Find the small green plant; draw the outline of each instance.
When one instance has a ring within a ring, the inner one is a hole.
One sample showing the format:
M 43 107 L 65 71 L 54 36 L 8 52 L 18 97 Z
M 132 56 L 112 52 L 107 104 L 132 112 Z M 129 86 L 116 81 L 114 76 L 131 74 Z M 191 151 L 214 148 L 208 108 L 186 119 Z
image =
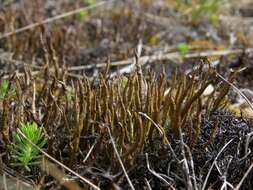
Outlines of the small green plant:
M 14 160 L 14 162 L 12 165 L 16 166 L 20 166 L 25 169 L 29 171 L 30 171 L 29 165 L 30 166 L 38 164 L 41 158 L 40 154 L 39 149 L 43 148 L 44 146 L 47 142 L 43 134 L 42 127 L 38 127 L 36 123 L 32 122 L 34 123 L 31 123 L 21 124 L 21 128 L 17 130 L 18 131 L 13 134 L 13 143 L 10 148 L 11 152 L 11 156 Z
M 215 26 L 218 22 L 218 18 L 220 10 L 225 1 L 226 0 L 196 0 L 192 1 L 186 0 L 178 0 L 177 3 L 177 7 L 179 11 L 183 13 L 183 15 L 187 15 L 188 18 L 192 23 L 197 24 L 203 20 L 205 18 L 207 18 L 211 24 Z
M 193 22 L 198 23 L 204 16 L 208 16 L 207 17 L 212 25 L 216 25 L 218 21 L 218 13 L 221 6 L 223 2 L 223 0 L 211 0 L 205 1 L 201 0 L 203 1 L 199 1 L 198 7 L 197 5 L 195 9 L 194 8 L 191 15 L 192 19 Z
M 126 88 L 128 84 L 129 81 L 127 77 L 123 77 L 121 81 L 121 86 L 124 88 Z
M 5 80 L 3 81 L 2 82 L 0 86 L 0 101 L 3 101 L 5 97 L 6 97 L 9 90 L 10 90 L 9 95 L 11 96 L 9 97 L 14 97 L 16 95 L 16 91 L 15 88 L 9 89 L 9 82 Z
M 86 12 L 88 11 L 81 11 L 79 14 L 79 20 L 80 22 L 84 22 L 86 18 L 88 13 Z
M 95 5 L 96 4 L 96 0 L 87 0 L 88 4 L 91 5 Z
M 181 58 L 184 58 L 187 53 L 188 53 L 189 49 L 189 45 L 184 43 L 180 43 L 182 44 L 179 44 L 177 48 L 178 52 L 179 53 Z
M 79 14 L 79 20 L 80 22 L 84 22 L 88 14 L 88 12 L 84 10 L 85 11 L 81 11 Z M 86 1 L 85 1 L 88 5 L 89 6 L 95 6 L 96 4 L 96 0 L 88 0 Z

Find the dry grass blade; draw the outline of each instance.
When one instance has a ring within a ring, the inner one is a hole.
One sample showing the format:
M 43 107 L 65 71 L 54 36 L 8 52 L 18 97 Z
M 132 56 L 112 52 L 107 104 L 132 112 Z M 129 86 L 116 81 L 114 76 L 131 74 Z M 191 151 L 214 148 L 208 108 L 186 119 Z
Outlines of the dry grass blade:
M 100 188 L 94 184 L 92 183 L 88 180 L 77 173 L 60 162 L 48 154 L 33 143 L 32 143 L 30 139 L 29 139 L 19 130 L 17 131 L 30 143 L 36 148 L 45 156 L 57 164 L 71 173 L 76 176 L 81 180 L 89 185 L 93 188 L 97 190 L 100 190 Z
M 183 135 L 181 129 L 182 128 L 179 128 L 180 142 L 181 148 L 183 159 L 181 162 L 183 163 L 183 170 L 185 171 L 186 175 L 185 174 L 186 182 L 184 182 L 188 185 L 186 185 L 187 189 L 193 189 L 193 185 L 191 180 L 190 177 L 191 175 L 190 170 L 186 156 L 185 151 L 185 144 L 183 140 Z
M 96 5 L 91 5 L 86 7 L 82 7 L 75 10 L 58 15 L 50 18 L 48 18 L 40 22 L 38 22 L 28 25 L 24 27 L 8 33 L 4 34 L 1 37 L 0 35 L 0 40 L 10 37 L 10 36 L 24 32 L 28 30 L 30 30 L 42 25 L 51 23 L 57 20 L 65 18 L 73 15 L 78 14 L 83 11 L 85 11 L 99 7 L 109 3 L 111 3 L 116 0 L 111 0 L 107 1 L 102 1 L 98 3 L 94 4 Z
M 215 165 L 218 158 L 225 149 L 234 139 L 232 139 L 224 145 L 215 158 L 207 174 L 202 187 L 202 190 L 205 190 L 205 188 L 207 184 L 208 180 L 212 170 Z
M 59 181 L 60 184 L 69 190 L 80 190 L 82 189 L 76 182 L 72 181 L 69 179 L 67 177 L 63 172 L 59 170 L 56 166 L 45 159 L 43 159 L 42 164 L 41 166 L 42 170 L 46 171 L 46 173 L 52 176 Z
M 148 190 L 152 190 L 152 189 L 147 179 L 145 177 L 144 180 Z
M 12 178 L 7 177 L 4 173 L 3 175 L 0 175 L 0 189 L 7 190 L 7 189 L 10 190 L 32 190 L 37 189 L 33 186 L 31 186 L 31 185 L 24 182 L 18 179 Z
M 85 163 L 88 159 L 92 152 L 94 148 L 97 143 L 97 141 L 95 141 L 89 150 L 87 154 L 83 160 L 82 162 Z
M 207 57 L 218 56 L 224 56 L 236 54 L 240 54 L 244 52 L 247 53 L 252 53 L 253 51 L 253 49 L 249 48 L 244 50 L 240 49 L 231 50 L 213 51 L 206 51 L 194 53 L 189 53 L 185 55 L 185 58 L 190 58 L 188 59 L 195 58 Z M 167 60 L 173 60 L 178 59 L 180 58 L 180 54 L 177 52 L 171 52 L 173 53 L 157 54 L 156 54 L 148 56 L 143 56 L 139 57 L 139 61 L 138 59 L 140 65 L 146 64 L 148 62 L 160 61 Z M 94 66 L 94 64 L 90 65 L 68 67 L 67 71 L 77 71 L 89 69 L 96 67 L 97 68 L 103 68 L 107 66 L 107 63 L 99 63 Z M 110 66 L 122 66 L 131 64 L 133 61 L 132 57 L 131 59 L 129 59 L 118 61 L 112 62 L 111 61 Z
M 239 183 L 236 187 L 235 190 L 239 190 L 247 176 L 248 176 L 250 172 L 253 168 L 253 161 L 248 169 L 245 173 L 243 177 Z
M 134 190 L 135 190 L 135 189 L 129 177 L 122 161 L 120 157 L 119 152 L 118 152 L 113 138 L 109 127 L 107 125 L 106 127 L 108 131 L 108 133 L 110 137 L 113 147 L 114 150 L 120 164 L 127 180 L 129 184 L 131 189 Z
M 166 138 L 165 134 L 163 130 L 159 125 L 154 122 L 152 118 L 150 118 L 147 114 L 140 112 L 139 113 L 140 115 L 146 118 L 153 123 L 155 127 L 156 127 L 162 137 L 163 136 L 166 140 L 166 144 L 168 141 Z
M 175 190 L 175 188 L 168 182 L 166 181 L 168 180 L 166 180 L 159 174 L 151 169 L 150 166 L 147 152 L 146 155 L 145 153 L 146 159 L 147 167 L 149 171 L 150 172 L 155 176 L 166 184 L 171 188 L 169 189 Z
M 233 84 L 231 83 L 216 71 L 216 75 L 221 79 L 232 87 L 244 100 L 245 98 L 245 100 L 253 112 L 253 105 L 247 97 Z

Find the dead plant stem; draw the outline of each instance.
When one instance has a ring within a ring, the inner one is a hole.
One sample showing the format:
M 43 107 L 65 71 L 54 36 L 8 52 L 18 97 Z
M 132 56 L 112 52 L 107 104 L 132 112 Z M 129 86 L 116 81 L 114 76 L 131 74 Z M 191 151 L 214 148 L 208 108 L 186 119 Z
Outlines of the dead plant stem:
M 59 165 L 60 166 L 76 176 L 84 182 L 91 186 L 93 188 L 97 190 L 100 190 L 100 188 L 85 178 L 74 171 L 54 158 L 41 149 L 37 146 L 29 139 L 23 134 L 21 130 L 18 129 L 18 132 L 30 143 L 36 148 L 43 154 L 48 158 Z
M 205 188 L 207 184 L 208 179 L 214 166 L 215 165 L 218 158 L 225 149 L 234 139 L 231 139 L 230 141 L 226 143 L 218 153 L 213 162 L 207 174 L 202 187 L 202 190 L 205 190 Z
M 1 36 L 0 35 L 0 40 L 10 37 L 10 36 L 18 34 L 24 32 L 28 30 L 31 30 L 37 27 L 42 25 L 51 23 L 57 20 L 59 20 L 73 15 L 78 14 L 83 11 L 87 11 L 104 5 L 110 3 L 114 2 L 116 0 L 110 0 L 108 1 L 103 1 L 99 2 L 94 5 L 92 5 L 84 7 L 79 8 L 72 11 L 66 12 L 62 14 L 57 15 L 53 17 L 48 18 L 40 22 L 33 23 L 24 27 L 17 29 L 17 30 L 6 33 Z
M 106 127 L 108 131 L 108 133 L 110 137 L 113 147 L 119 162 L 121 166 L 127 180 L 132 190 L 136 190 L 135 189 L 128 175 L 123 163 L 121 159 L 118 151 L 117 150 L 116 145 L 113 138 L 109 127 L 107 125 Z

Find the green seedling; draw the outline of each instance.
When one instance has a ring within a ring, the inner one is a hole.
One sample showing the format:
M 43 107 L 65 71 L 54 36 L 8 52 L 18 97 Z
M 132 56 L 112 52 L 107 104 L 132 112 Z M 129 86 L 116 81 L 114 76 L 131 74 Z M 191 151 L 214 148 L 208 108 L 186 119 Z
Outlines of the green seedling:
M 36 165 L 40 162 L 41 158 L 40 154 L 39 149 L 42 149 L 47 142 L 43 134 L 42 127 L 38 127 L 36 123 L 32 122 L 34 123 L 31 123 L 21 124 L 21 128 L 16 131 L 18 132 L 14 132 L 13 137 L 13 143 L 10 147 L 11 152 L 11 156 L 14 160 L 14 162 L 12 165 L 16 166 L 20 166 L 28 171 L 30 171 L 30 166 Z
M 221 6 L 223 2 L 222 0 L 209 0 L 207 1 L 200 1 L 198 6 L 193 10 L 192 15 L 192 21 L 196 23 L 198 23 L 205 15 L 208 18 L 212 25 L 216 25 L 218 21 L 218 13 Z
M 188 17 L 188 20 L 193 23 L 196 24 L 198 24 L 205 19 L 208 19 L 210 23 L 214 26 L 216 26 L 217 25 L 220 12 L 222 5 L 227 1 L 225 0 L 197 0 L 193 1 L 189 0 L 178 0 L 177 2 L 177 6 L 178 10 Z
M 11 97 L 15 97 L 16 95 L 16 90 L 15 88 L 9 89 L 9 82 L 5 80 L 3 81 L 2 82 L 0 86 L 0 101 L 3 101 L 7 95 L 8 92 L 10 96 Z
M 81 11 L 79 14 L 79 20 L 80 22 L 84 22 L 88 14 L 87 11 Z
M 94 5 L 96 4 L 96 0 L 87 0 L 88 4 L 93 6 Z
M 181 58 L 184 58 L 187 53 L 188 53 L 189 49 L 189 45 L 184 43 L 180 44 L 179 44 L 177 48 L 178 52 L 179 53 Z
M 121 81 L 121 86 L 124 88 L 126 88 L 128 84 L 129 81 L 128 78 L 124 77 Z
M 79 20 L 80 22 L 84 22 L 86 20 L 88 13 L 88 12 L 84 10 L 85 11 L 81 11 L 79 14 Z M 89 6 L 95 6 L 96 4 L 96 0 L 87 0 L 88 7 Z

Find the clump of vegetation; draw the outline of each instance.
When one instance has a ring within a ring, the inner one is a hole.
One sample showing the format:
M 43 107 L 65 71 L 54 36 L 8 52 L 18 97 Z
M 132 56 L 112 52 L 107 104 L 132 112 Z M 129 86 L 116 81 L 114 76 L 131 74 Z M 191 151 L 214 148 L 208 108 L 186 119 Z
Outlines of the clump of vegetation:
M 181 11 L 182 11 L 183 15 L 187 15 L 189 21 L 195 24 L 197 24 L 205 19 L 207 19 L 209 20 L 211 24 L 215 26 L 218 22 L 219 12 L 223 4 L 225 3 L 224 0 L 199 0 L 189 1 L 181 0 L 177 0 L 177 9 Z
M 189 50 L 189 45 L 185 43 L 182 43 L 178 45 L 177 49 L 182 59 L 183 59 L 188 52 Z
M 205 15 L 208 18 L 211 23 L 211 24 L 216 25 L 218 21 L 219 11 L 219 10 L 224 2 L 224 0 L 210 0 L 208 1 L 201 1 L 196 5 L 195 6 L 191 13 L 191 18 L 194 23 L 195 23 L 199 22 Z
M 18 131 L 13 133 L 13 141 L 11 146 L 10 147 L 10 155 L 13 160 L 12 166 L 19 166 L 24 169 L 30 171 L 30 166 L 38 165 L 41 159 L 41 157 L 39 149 L 42 149 L 47 142 L 43 134 L 43 129 L 42 127 L 38 127 L 36 123 L 34 121 L 33 123 L 29 123 L 21 124 L 21 128 L 16 130 Z
M 50 189 L 59 189 L 63 186 L 68 189 L 207 189 L 216 189 L 237 187 L 240 183 L 245 190 L 252 186 L 252 174 L 247 172 L 253 159 L 252 122 L 240 109 L 231 104 L 230 100 L 233 95 L 229 90 L 232 83 L 236 82 L 237 72 L 227 72 L 233 58 L 227 54 L 235 55 L 245 50 L 232 50 L 220 51 L 220 47 L 225 48 L 229 43 L 235 48 L 234 36 L 230 35 L 230 42 L 221 35 L 230 29 L 220 28 L 221 23 L 211 30 L 209 26 L 217 23 L 223 1 L 211 0 L 177 0 L 155 1 L 149 0 L 127 1 L 102 1 L 88 0 L 46 1 L 13 1 L 4 7 L 0 17 L 0 127 L 0 173 L 9 174 L 21 181 L 30 181 L 33 188 Z M 241 59 L 234 64 L 234 69 L 243 66 L 248 68 L 240 70 L 242 82 L 252 64 L 243 53 Z M 39 148 L 48 159 L 43 159 L 42 165 L 37 166 L 42 157 Z M 134 59 L 132 59 L 137 41 L 141 42 L 138 46 Z M 249 79 L 247 85 L 252 84 L 252 76 L 248 73 Z M 237 115 L 230 113 L 235 110 Z M 92 11 L 92 16 L 87 16 Z
M 79 20 L 80 22 L 84 22 L 87 16 L 88 16 L 88 13 L 85 9 L 83 12 L 82 10 L 79 14 Z M 96 4 L 96 0 L 87 0 L 88 7 L 89 6 L 95 6 Z

